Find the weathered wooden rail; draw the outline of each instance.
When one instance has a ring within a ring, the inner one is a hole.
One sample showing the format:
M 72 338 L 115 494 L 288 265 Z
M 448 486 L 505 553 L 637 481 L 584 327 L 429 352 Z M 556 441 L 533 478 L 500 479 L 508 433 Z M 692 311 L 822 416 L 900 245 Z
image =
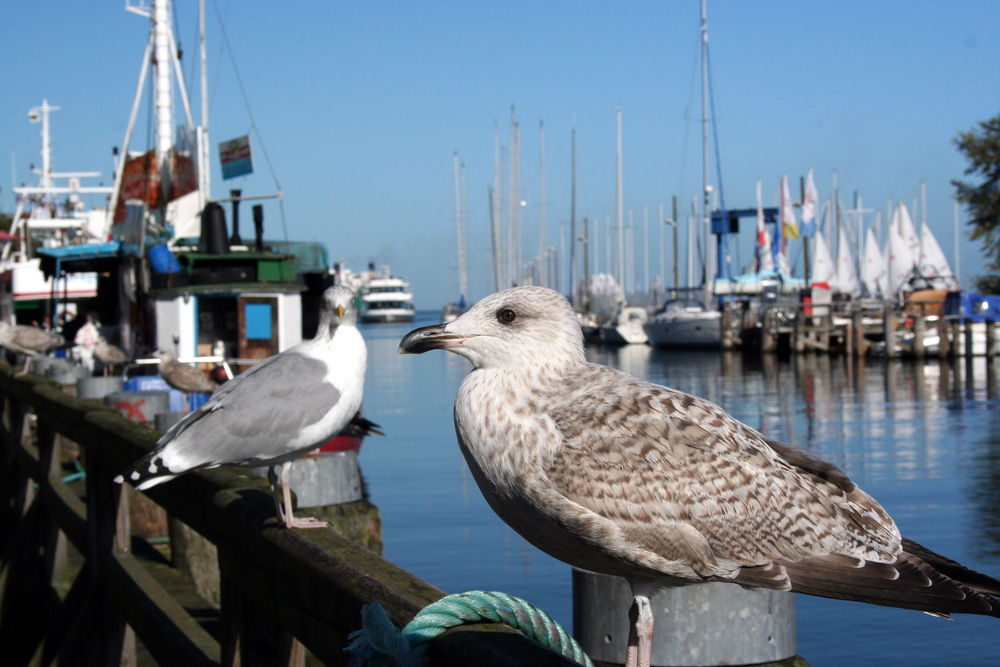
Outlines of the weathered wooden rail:
M 0 396 L 4 404 L 4 419 L 0 427 L 0 524 L 4 553 L 0 575 L 0 639 L 9 658 L 13 644 L 28 648 L 21 663 L 39 667 L 51 665 L 136 665 L 136 636 L 158 665 L 303 665 L 316 660 L 329 665 L 345 665 L 347 634 L 361 627 L 360 610 L 365 603 L 380 601 L 398 627 L 409 621 L 423 607 L 445 593 L 332 530 L 287 530 L 278 526 L 266 481 L 239 468 L 221 468 L 187 475 L 149 490 L 147 497 L 216 546 L 221 594 L 218 614 L 196 614 L 185 600 L 170 594 L 177 577 L 171 567 L 155 566 L 133 554 L 128 512 L 130 488 L 113 483 L 113 477 L 153 447 L 160 434 L 148 427 L 130 422 L 96 401 L 78 399 L 65 393 L 61 386 L 36 376 L 14 377 L 10 365 L 0 361 Z M 566 665 L 575 664 L 504 626 L 485 624 L 452 629 L 434 642 L 429 655 L 439 665 Z M 64 482 L 57 437 L 68 438 L 80 445 L 86 472 L 85 486 Z M 82 555 L 82 567 L 72 576 L 65 553 L 71 548 Z M 58 580 L 70 578 L 68 590 L 59 590 Z

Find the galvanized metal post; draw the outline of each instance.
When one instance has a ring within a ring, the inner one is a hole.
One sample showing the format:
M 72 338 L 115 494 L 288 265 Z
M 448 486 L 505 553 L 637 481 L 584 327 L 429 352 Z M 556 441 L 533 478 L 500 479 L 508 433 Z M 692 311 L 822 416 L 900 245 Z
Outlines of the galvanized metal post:
M 650 663 L 660 666 L 684 666 L 747 665 L 772 662 L 793 658 L 796 653 L 796 623 L 794 594 L 762 589 L 747 589 L 729 583 L 711 583 L 663 590 L 652 601 L 656 626 Z M 623 664 L 628 636 L 628 610 L 632 601 L 631 591 L 625 579 L 573 569 L 574 635 L 593 660 L 605 664 Z

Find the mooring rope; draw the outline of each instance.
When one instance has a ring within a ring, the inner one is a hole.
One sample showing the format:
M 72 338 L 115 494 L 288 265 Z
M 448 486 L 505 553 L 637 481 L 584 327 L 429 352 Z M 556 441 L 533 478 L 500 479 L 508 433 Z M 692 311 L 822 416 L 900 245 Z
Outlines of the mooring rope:
M 467 623 L 488 622 L 504 623 L 562 655 L 588 667 L 593 667 L 593 663 L 580 646 L 566 631 L 547 614 L 522 599 L 499 592 L 471 591 L 447 596 L 423 608 L 402 631 L 396 630 L 384 609 L 377 602 L 362 609 L 363 628 L 350 634 L 351 643 L 346 650 L 353 653 L 352 664 L 365 664 L 371 667 L 414 667 L 424 664 L 424 656 L 432 640 L 444 633 L 447 629 Z

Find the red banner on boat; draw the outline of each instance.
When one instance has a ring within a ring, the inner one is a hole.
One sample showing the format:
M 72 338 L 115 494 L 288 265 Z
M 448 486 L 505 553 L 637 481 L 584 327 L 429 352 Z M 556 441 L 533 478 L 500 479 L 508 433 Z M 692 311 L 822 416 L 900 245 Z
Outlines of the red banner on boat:
M 155 150 L 151 150 L 146 153 L 136 157 L 127 157 L 125 161 L 121 183 L 121 189 L 118 199 L 114 220 L 114 224 L 118 224 L 124 221 L 126 217 L 126 201 L 135 199 L 144 201 L 150 209 L 158 208 L 163 205 L 161 190 L 161 182 L 157 163 Z

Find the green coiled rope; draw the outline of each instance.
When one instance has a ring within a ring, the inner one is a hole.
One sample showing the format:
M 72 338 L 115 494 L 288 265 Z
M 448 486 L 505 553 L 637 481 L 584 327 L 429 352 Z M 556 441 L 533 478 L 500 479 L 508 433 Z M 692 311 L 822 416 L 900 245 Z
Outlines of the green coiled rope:
M 430 642 L 450 628 L 467 623 L 488 622 L 504 623 L 562 655 L 588 667 L 593 667 L 593 663 L 575 640 L 547 614 L 522 599 L 499 592 L 470 591 L 465 593 L 447 596 L 423 608 L 401 632 L 395 630 L 385 611 L 376 603 L 363 608 L 363 629 L 350 634 L 352 641 L 347 650 L 364 659 L 369 667 L 401 667 L 421 664 Z

